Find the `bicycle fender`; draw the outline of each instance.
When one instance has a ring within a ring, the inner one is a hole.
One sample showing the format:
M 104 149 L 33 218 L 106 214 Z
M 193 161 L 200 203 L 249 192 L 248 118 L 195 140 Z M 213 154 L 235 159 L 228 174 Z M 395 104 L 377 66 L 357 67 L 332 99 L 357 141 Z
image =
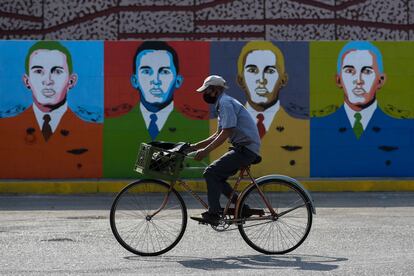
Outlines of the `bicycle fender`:
M 284 175 L 279 175 L 276 174 L 272 175 L 268 175 L 261 177 L 257 178 L 256 181 L 258 183 L 261 181 L 265 181 L 271 179 L 275 179 L 290 183 L 290 184 L 294 185 L 297 189 L 301 191 L 308 197 L 311 207 L 312 213 L 316 215 L 316 210 L 315 208 L 313 199 L 310 194 L 303 186 L 299 181 L 291 177 Z

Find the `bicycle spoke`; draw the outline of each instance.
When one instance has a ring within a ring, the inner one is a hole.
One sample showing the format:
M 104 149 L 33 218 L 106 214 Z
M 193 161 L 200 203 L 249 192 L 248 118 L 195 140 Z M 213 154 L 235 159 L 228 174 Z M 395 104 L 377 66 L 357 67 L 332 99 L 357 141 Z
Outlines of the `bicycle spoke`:
M 154 224 L 155 225 L 153 225 L 156 230 L 161 236 L 163 240 L 168 242 L 171 243 L 173 242 L 173 239 L 169 238 L 170 237 L 166 235 L 163 231 L 164 230 L 159 229 L 161 228 L 159 227 Z
M 301 225 L 298 225 L 293 223 L 289 223 L 285 220 L 283 219 L 279 219 L 279 222 L 287 226 L 293 228 L 291 229 L 305 230 L 306 228 Z
M 252 239 L 256 239 L 256 240 L 263 234 L 265 227 L 266 229 L 267 224 L 263 224 L 260 228 L 256 230 L 256 235 L 252 235 L 251 237 Z
M 145 218 L 146 216 L 146 214 L 140 211 L 136 210 L 121 210 L 117 212 L 120 214 L 124 214 L 129 217 L 134 217 L 140 219 Z M 142 213 L 142 215 L 136 214 L 139 213 L 137 212 Z
M 164 231 L 164 232 L 174 236 L 179 235 L 175 233 L 179 233 L 180 228 L 173 228 L 173 227 L 169 225 L 159 221 L 158 223 L 157 221 L 157 226 Z
M 281 221 L 279 222 L 284 225 L 291 230 L 288 232 L 292 234 L 296 234 L 298 239 L 300 239 L 301 238 L 303 233 L 304 233 L 306 229 L 304 227 L 291 225 L 286 223 L 287 222 Z
M 167 236 L 167 234 L 172 234 L 174 237 L 175 239 L 175 236 L 176 234 L 167 230 L 165 230 L 167 229 L 160 226 L 152 225 L 155 227 L 156 227 L 159 232 L 160 230 L 160 234 L 161 232 L 163 236 L 164 235 L 166 239 L 168 239 L 171 243 L 174 239 L 170 237 L 171 236 Z
M 118 229 L 123 231 L 123 232 L 127 233 L 131 232 L 137 232 L 136 231 L 141 228 L 139 227 L 137 228 L 137 227 L 136 225 L 128 224 L 124 226 L 123 224 L 121 228 L 120 226 Z M 135 227 L 136 229 L 135 230 L 135 231 L 134 230 Z M 144 225 L 146 224 L 141 224 Z

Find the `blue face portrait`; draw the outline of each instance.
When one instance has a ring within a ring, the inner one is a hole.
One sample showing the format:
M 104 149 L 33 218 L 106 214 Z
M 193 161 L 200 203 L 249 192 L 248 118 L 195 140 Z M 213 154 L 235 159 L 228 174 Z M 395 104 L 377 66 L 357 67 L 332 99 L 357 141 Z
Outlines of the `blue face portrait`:
M 132 75 L 131 80 L 133 87 L 140 91 L 141 101 L 148 110 L 153 111 L 159 110 L 168 105 L 172 101 L 174 90 L 178 88 L 182 85 L 183 79 L 181 75 L 178 75 L 175 67 L 171 53 L 165 50 L 144 50 L 136 57 L 136 71 L 134 75 Z

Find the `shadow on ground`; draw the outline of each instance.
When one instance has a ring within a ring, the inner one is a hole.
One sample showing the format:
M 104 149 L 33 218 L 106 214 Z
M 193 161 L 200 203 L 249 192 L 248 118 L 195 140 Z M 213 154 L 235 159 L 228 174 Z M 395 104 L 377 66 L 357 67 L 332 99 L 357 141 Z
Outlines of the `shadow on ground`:
M 148 257 L 130 256 L 124 258 L 133 261 L 169 262 L 179 263 L 187 268 L 198 269 L 205 271 L 225 270 L 234 269 L 278 269 L 293 268 L 298 270 L 313 271 L 331 271 L 337 269 L 341 263 L 349 260 L 346 258 L 311 255 L 290 255 L 280 256 L 258 255 L 249 255 L 245 256 L 234 256 L 222 258 L 201 258 L 184 256 L 168 257 L 170 256 L 156 257 Z

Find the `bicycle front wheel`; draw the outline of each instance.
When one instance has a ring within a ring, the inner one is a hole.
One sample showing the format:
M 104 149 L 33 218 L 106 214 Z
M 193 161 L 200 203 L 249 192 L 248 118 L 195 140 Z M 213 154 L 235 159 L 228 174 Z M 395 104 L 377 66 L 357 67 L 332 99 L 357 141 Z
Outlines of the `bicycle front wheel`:
M 143 256 L 154 256 L 162 254 L 172 249 L 181 239 L 185 231 L 187 223 L 187 212 L 185 204 L 181 196 L 165 182 L 157 180 L 139 180 L 128 185 L 117 195 L 112 205 L 110 216 L 110 223 L 113 234 L 119 243 L 126 249 L 135 254 Z
M 241 199 L 239 207 L 239 218 L 247 217 L 243 212 L 242 205 L 247 204 L 250 208 L 261 212 L 260 215 L 254 215 L 243 220 L 238 227 L 242 237 L 250 247 L 264 254 L 284 254 L 297 248 L 306 238 L 310 230 L 312 223 L 312 212 L 310 200 L 303 192 L 294 185 L 281 179 L 273 178 L 258 182 L 258 186 L 262 193 L 259 192 L 258 188 L 254 185 L 248 188 Z M 277 215 L 272 215 L 262 196 L 263 194 Z

